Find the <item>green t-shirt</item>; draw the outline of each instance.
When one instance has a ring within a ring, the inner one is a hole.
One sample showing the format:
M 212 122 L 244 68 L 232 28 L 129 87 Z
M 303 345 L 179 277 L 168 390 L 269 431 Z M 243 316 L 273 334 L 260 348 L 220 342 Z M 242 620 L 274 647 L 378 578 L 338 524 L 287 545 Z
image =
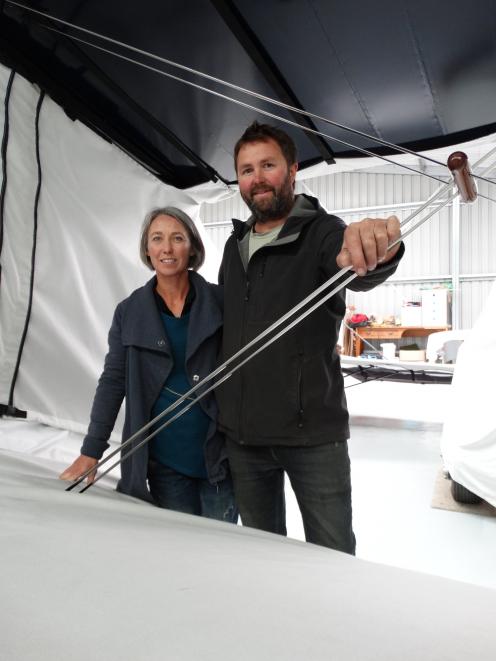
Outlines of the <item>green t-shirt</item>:
M 283 225 L 279 225 L 266 232 L 254 232 L 253 227 L 250 231 L 249 236 L 249 259 L 251 259 L 252 255 L 260 248 L 264 246 L 272 241 L 276 239 Z

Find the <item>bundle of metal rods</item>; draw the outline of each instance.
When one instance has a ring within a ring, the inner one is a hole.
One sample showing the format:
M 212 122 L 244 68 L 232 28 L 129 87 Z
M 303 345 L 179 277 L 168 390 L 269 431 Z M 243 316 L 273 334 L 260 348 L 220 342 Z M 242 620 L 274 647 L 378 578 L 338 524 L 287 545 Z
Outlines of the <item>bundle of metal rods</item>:
M 99 461 L 97 465 L 84 473 L 65 490 L 70 491 L 83 482 L 86 477 L 103 466 L 118 453 L 122 453 L 121 457 L 79 491 L 82 493 L 141 448 L 157 434 L 168 426 L 215 388 L 228 379 L 236 371 L 299 323 L 357 277 L 356 273 L 350 272 L 351 267 L 344 267 L 309 295 L 218 367 L 201 381 L 181 396 L 170 406 L 150 421 L 105 457 Z M 454 191 L 452 181 L 442 186 L 422 205 L 405 219 L 401 223 L 402 232 L 400 237 L 388 246 L 388 251 L 421 226 L 457 195 L 462 195 L 460 188 Z M 456 170 L 458 174 L 455 180 L 463 189 L 463 195 L 473 195 L 469 180 L 471 176 L 467 158 L 464 154 L 465 159 L 458 157 Z M 188 403 L 159 427 L 160 420 L 177 409 L 188 400 Z M 496 153 L 496 147 L 478 160 L 477 166 Z M 483 172 L 487 173 L 494 167 L 494 163 L 484 168 Z M 419 219 L 413 222 L 419 215 Z

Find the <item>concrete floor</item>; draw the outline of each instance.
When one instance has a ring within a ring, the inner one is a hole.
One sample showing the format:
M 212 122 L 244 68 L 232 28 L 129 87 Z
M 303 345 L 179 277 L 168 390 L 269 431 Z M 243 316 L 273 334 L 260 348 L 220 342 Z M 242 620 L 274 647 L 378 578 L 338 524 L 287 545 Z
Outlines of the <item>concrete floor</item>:
M 352 466 L 354 525 L 357 541 L 357 556 L 372 561 L 446 577 L 496 589 L 496 518 L 434 509 L 431 504 L 435 478 L 442 464 L 439 449 L 440 431 L 356 425 L 352 428 L 350 447 Z M 303 531 L 296 502 L 291 491 L 288 495 L 288 535 L 303 540 Z

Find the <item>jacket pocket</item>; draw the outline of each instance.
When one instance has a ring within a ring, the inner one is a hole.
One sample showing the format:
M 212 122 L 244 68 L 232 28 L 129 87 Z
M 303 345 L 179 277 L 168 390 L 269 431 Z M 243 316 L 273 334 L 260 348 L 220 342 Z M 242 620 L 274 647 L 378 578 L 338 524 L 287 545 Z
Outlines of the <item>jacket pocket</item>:
M 249 430 L 249 436 L 277 438 L 293 437 L 298 434 L 299 411 L 302 407 L 302 376 L 303 372 L 300 355 L 290 355 L 282 351 L 273 351 L 271 355 L 261 355 L 254 358 L 246 367 L 243 377 L 244 384 L 243 393 L 243 421 L 240 427 Z

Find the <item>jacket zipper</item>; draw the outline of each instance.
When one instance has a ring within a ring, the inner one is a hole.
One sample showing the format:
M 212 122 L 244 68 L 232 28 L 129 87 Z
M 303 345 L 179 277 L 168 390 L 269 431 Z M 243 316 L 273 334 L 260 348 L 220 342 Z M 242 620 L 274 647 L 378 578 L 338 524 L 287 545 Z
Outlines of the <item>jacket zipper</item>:
M 267 259 L 267 254 L 264 254 L 264 257 L 261 266 L 259 274 L 259 277 L 262 278 L 264 277 L 265 268 Z
M 303 352 L 299 350 L 298 355 L 298 360 L 297 383 L 297 407 L 298 409 L 297 426 L 300 430 L 304 425 L 303 417 L 304 411 L 303 407 L 302 384 Z
M 243 310 L 242 329 L 241 346 L 244 347 L 246 343 L 246 319 L 247 313 L 246 309 L 250 298 L 250 291 L 251 289 L 250 280 L 246 272 L 246 277 L 244 301 Z M 238 421 L 238 438 L 241 443 L 243 443 L 242 433 L 243 425 L 242 421 L 244 417 L 244 398 L 243 394 L 244 386 L 242 370 L 240 370 L 240 407 Z

